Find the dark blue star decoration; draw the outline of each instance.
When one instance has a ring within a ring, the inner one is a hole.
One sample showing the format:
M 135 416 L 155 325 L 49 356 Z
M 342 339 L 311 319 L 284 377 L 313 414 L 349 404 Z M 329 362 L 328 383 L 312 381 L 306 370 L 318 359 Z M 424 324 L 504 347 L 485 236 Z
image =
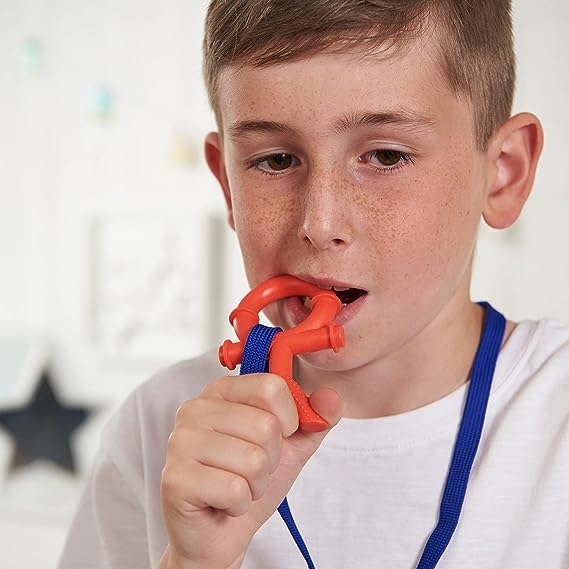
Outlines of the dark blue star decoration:
M 15 451 L 12 459 L 11 470 L 25 466 L 37 460 L 47 460 L 70 472 L 75 472 L 75 466 L 70 444 L 70 438 L 73 433 L 87 418 L 90 412 L 88 409 L 80 407 L 69 407 L 61 405 L 57 400 L 51 385 L 48 371 L 42 375 L 32 399 L 26 407 L 19 409 L 7 411 L 0 411 L 0 427 L 5 429 L 12 437 L 15 443 Z

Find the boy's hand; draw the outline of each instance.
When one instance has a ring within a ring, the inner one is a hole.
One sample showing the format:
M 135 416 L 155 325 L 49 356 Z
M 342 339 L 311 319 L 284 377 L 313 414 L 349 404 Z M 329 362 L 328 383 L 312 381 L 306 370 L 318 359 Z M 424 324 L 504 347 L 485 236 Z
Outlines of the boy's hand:
M 185 402 L 178 410 L 174 430 L 169 439 L 166 464 L 162 474 L 161 495 L 163 514 L 169 537 L 169 544 L 161 563 L 161 569 L 239 569 L 253 535 L 277 509 L 311 455 L 315 452 L 329 430 L 319 433 L 306 433 L 298 430 L 298 415 L 292 396 L 284 380 L 277 375 L 264 373 L 220 378 L 208 385 L 197 399 Z M 341 419 L 343 406 L 335 391 L 323 388 L 310 395 L 310 404 L 333 426 Z

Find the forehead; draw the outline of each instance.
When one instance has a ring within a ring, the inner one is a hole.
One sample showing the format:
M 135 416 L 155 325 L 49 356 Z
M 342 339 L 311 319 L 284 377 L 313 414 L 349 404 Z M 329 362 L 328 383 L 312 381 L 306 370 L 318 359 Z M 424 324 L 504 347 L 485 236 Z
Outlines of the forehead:
M 437 49 L 433 42 L 420 38 L 388 57 L 377 54 L 349 53 L 321 53 L 293 61 L 262 67 L 234 66 L 223 69 L 218 81 L 218 103 L 225 133 L 235 121 L 254 120 L 278 120 L 285 116 L 288 120 L 317 128 L 331 127 L 334 119 L 354 113 L 373 111 L 378 113 L 397 111 L 404 115 L 429 117 L 436 121 L 453 116 L 455 112 L 464 112 L 465 103 L 459 100 L 449 89 L 441 71 Z

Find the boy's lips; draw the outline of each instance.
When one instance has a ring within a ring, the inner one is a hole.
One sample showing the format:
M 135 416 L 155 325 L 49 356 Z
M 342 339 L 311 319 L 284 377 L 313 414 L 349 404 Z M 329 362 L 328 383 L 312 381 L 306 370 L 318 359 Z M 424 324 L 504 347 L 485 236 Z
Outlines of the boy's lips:
M 305 274 L 291 274 L 295 277 L 324 289 L 329 289 L 333 287 L 337 290 L 340 289 L 347 289 L 351 288 L 356 289 L 363 290 L 367 292 L 364 288 L 356 284 L 351 284 L 345 281 L 341 281 L 336 279 L 330 278 L 325 278 L 313 277 L 309 275 Z
M 291 318 L 293 326 L 296 326 L 305 320 L 310 315 L 310 309 L 306 307 L 303 301 L 300 297 L 290 297 L 284 300 L 285 306 Z M 342 304 L 342 307 L 340 311 L 336 316 L 334 320 L 335 324 L 343 325 L 353 318 L 359 311 L 367 299 L 367 293 L 365 293 L 349 304 Z
M 342 301 L 342 308 L 335 318 L 335 322 L 341 325 L 352 319 L 364 304 L 367 298 L 368 294 L 366 290 L 359 286 L 348 282 L 331 278 L 325 278 L 315 277 L 304 274 L 294 274 L 295 277 L 326 290 L 334 289 L 337 293 L 337 295 Z M 286 300 L 286 307 L 293 321 L 293 325 L 297 325 L 306 319 L 310 313 L 310 309 L 306 306 L 302 297 L 291 297 Z

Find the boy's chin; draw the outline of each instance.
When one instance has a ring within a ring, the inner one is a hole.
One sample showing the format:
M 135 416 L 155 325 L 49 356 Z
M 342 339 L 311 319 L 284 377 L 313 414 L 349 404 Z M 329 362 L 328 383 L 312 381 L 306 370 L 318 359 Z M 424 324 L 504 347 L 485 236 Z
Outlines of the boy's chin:
M 343 348 L 339 352 L 335 352 L 331 349 L 323 350 L 315 352 L 306 352 L 297 356 L 299 363 L 318 369 L 324 372 L 344 372 L 359 367 L 360 363 L 355 361 L 354 354 L 350 354 L 349 349 Z M 298 373 L 297 368 L 294 373 Z

